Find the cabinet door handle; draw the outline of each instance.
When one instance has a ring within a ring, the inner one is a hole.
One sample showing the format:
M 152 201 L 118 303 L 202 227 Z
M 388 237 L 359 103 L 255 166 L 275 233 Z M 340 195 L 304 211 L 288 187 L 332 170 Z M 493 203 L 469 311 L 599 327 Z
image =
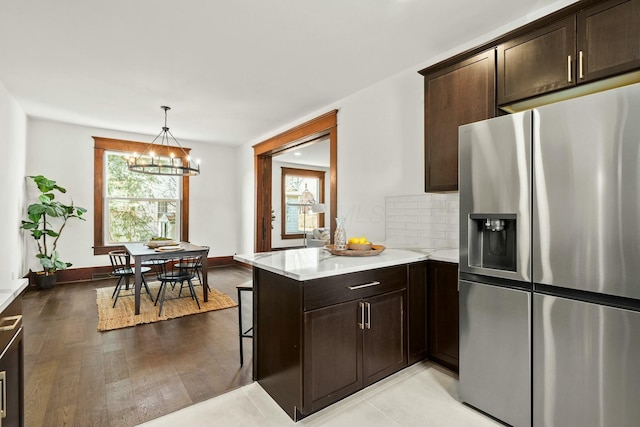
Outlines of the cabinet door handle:
M 363 302 L 359 302 L 360 314 L 360 322 L 358 322 L 358 325 L 360 329 L 364 329 L 365 310 L 365 306 Z
M 6 393 L 6 371 L 1 371 L 0 374 L 0 382 L 2 383 L 1 390 L 2 395 L 0 413 L 0 419 L 3 418 L 7 417 L 7 406 L 6 402 L 7 398 Z M 1 426 L 1 421 L 0 424 Z
M 350 290 L 355 290 L 378 285 L 381 283 L 378 281 L 374 281 L 369 283 L 353 286 L 348 286 L 347 288 Z
M 371 329 L 371 307 L 370 303 L 366 302 L 365 301 L 365 305 L 367 310 L 367 320 L 365 324 L 366 328 L 367 329 Z
M 583 66 L 583 51 L 579 51 L 579 77 L 580 79 L 584 79 Z
M 569 55 L 568 54 L 567 65 L 568 75 L 567 73 L 568 82 L 572 82 L 572 59 L 571 55 Z
M 17 315 L 13 316 L 4 317 L 0 320 L 0 324 L 4 326 L 0 326 L 0 331 L 10 331 L 16 328 L 16 327 L 22 318 L 22 315 Z M 8 325 L 4 325 L 4 323 L 9 321 L 13 323 Z

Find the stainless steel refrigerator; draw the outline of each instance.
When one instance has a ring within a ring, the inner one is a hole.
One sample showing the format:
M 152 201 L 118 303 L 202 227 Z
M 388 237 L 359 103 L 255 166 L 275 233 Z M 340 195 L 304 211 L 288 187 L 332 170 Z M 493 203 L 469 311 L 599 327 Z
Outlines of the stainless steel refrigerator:
M 640 85 L 632 85 L 466 126 L 460 127 L 460 396 L 465 402 L 507 423 L 518 426 L 638 426 L 640 421 L 640 244 Z

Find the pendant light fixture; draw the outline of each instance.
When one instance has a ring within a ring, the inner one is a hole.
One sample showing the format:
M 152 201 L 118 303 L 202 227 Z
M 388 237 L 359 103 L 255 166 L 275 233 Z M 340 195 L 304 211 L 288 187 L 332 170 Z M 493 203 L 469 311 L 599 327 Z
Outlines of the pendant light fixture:
M 141 154 L 134 153 L 128 159 L 128 169 L 133 172 L 155 175 L 180 176 L 194 176 L 200 174 L 200 167 L 199 160 L 192 162 L 191 157 L 172 134 L 167 126 L 167 112 L 171 108 L 167 106 L 161 106 L 165 113 L 165 121 L 162 130 L 146 148 Z M 175 143 L 175 147 L 171 145 L 171 139 Z

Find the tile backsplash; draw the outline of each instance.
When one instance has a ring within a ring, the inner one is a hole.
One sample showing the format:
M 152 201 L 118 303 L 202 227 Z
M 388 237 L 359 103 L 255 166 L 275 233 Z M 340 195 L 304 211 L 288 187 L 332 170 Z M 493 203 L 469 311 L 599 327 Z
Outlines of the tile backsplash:
M 402 196 L 388 196 L 385 200 L 385 242 L 388 247 L 403 248 L 457 248 L 459 244 L 458 238 L 459 234 L 459 193 L 427 193 L 426 194 Z

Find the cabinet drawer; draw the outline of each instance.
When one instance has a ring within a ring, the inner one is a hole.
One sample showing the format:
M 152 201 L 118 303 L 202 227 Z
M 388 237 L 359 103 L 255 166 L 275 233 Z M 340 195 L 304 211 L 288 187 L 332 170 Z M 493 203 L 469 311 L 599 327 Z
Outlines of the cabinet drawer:
M 4 349 L 9 342 L 22 325 L 22 313 L 21 296 L 18 296 L 0 315 L 0 349 Z
M 407 280 L 407 265 L 390 267 L 312 280 L 304 282 L 304 311 L 310 310 L 339 303 L 368 297 L 405 288 Z

